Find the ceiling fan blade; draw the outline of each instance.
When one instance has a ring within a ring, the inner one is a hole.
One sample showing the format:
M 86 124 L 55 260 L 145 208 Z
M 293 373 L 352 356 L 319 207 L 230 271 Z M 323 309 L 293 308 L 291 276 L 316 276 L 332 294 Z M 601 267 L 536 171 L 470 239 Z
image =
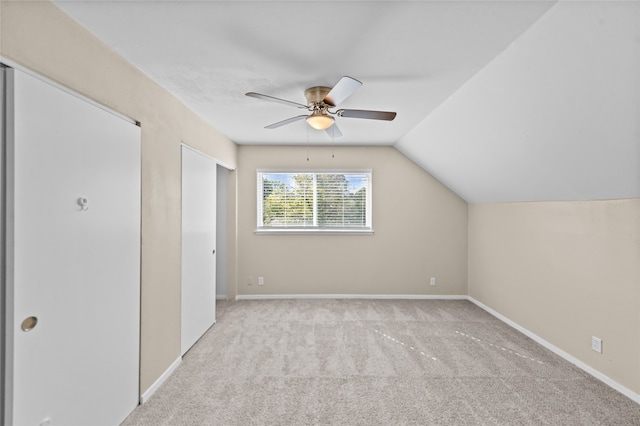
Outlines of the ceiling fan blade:
M 396 116 L 396 112 L 378 111 L 365 110 L 345 109 L 341 109 L 336 112 L 337 115 L 341 117 L 354 118 L 370 119 L 392 121 Z
M 282 99 L 270 96 L 253 92 L 249 92 L 244 95 L 251 97 L 264 100 L 280 103 L 287 105 L 306 109 L 308 106 L 302 104 Z
M 325 131 L 332 139 L 336 139 L 342 137 L 343 135 L 336 123 L 334 121 L 334 124 L 330 127 L 325 130 Z
M 272 125 L 265 126 L 266 129 L 272 129 L 280 127 L 300 120 L 305 119 L 309 116 L 305 115 L 301 115 L 299 116 L 293 117 L 282 121 L 271 124 Z
M 336 106 L 343 102 L 347 98 L 355 92 L 358 88 L 362 86 L 362 82 L 347 76 L 343 76 L 340 80 L 330 91 L 326 96 L 323 101 L 327 104 L 331 106 Z

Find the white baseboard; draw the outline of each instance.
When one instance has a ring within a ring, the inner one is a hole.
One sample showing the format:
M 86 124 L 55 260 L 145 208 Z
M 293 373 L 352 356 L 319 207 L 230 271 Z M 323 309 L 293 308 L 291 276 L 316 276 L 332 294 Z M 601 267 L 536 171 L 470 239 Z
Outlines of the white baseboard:
M 180 364 L 183 358 L 180 357 L 174 361 L 167 369 L 140 397 L 140 404 L 145 404 L 153 394 L 161 385 L 173 372 Z
M 640 394 L 636 393 L 598 371 L 571 355 L 537 335 L 475 299 L 469 295 L 468 300 L 492 315 L 525 335 L 538 343 L 581 369 L 629 398 L 640 405 Z
M 279 299 L 406 299 L 429 300 L 468 300 L 467 295 L 423 295 L 401 294 L 265 294 L 263 295 L 257 294 L 251 295 L 237 295 L 235 300 L 256 300 Z
M 227 300 L 227 295 L 217 295 L 216 298 L 216 300 Z

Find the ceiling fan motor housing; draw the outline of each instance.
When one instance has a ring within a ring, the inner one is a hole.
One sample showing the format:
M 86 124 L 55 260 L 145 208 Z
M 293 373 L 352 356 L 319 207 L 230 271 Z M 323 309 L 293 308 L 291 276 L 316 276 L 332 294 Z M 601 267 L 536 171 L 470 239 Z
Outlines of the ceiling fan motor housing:
M 305 90 L 305 96 L 307 100 L 307 103 L 309 106 L 321 104 L 327 95 L 331 90 L 331 88 L 323 86 L 315 86 L 309 88 Z

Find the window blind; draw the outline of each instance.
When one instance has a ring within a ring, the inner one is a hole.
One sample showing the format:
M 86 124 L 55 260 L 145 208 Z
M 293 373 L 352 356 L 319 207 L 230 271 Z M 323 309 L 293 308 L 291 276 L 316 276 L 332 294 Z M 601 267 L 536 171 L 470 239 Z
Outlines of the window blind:
M 371 230 L 371 172 L 367 171 L 352 172 L 332 171 L 310 171 L 300 172 L 278 171 L 257 171 L 258 195 L 258 229 L 289 229 L 325 230 L 340 229 Z

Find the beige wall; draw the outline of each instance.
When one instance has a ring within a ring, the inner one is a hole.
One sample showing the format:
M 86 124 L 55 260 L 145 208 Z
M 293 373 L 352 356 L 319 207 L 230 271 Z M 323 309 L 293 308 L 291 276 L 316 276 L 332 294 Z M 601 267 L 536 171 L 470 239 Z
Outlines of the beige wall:
M 469 205 L 469 295 L 636 393 L 640 391 L 640 199 L 582 202 L 548 202 Z M 591 350 L 591 335 L 603 339 L 603 354 Z
M 238 294 L 413 294 L 467 295 L 467 204 L 428 174 L 391 147 L 337 147 L 333 159 L 331 147 L 258 147 L 240 146 L 238 160 Z M 333 169 L 372 169 L 373 235 L 256 235 L 256 168 Z M 248 276 L 265 278 L 265 286 L 247 285 Z M 437 286 L 428 286 L 429 276 L 437 277 Z
M 222 135 L 161 88 L 78 25 L 49 2 L 13 2 L 1 1 L 0 6 L 0 54 L 5 58 L 28 68 L 103 104 L 140 122 L 142 129 L 142 225 L 141 318 L 141 392 L 145 391 L 180 355 L 181 181 L 180 145 L 182 141 L 230 166 L 236 165 L 236 145 Z

